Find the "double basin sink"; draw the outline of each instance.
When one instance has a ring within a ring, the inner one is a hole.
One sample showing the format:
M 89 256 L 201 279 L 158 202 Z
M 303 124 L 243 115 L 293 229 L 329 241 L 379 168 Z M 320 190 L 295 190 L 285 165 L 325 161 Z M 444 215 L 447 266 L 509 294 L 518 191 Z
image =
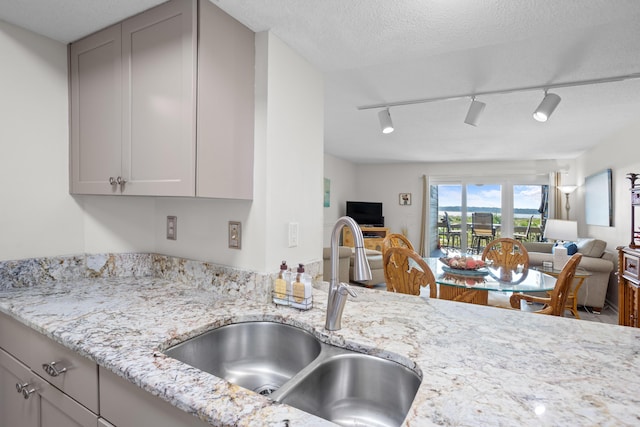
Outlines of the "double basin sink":
M 364 425 L 371 426 L 399 426 L 406 416 L 421 382 L 420 375 L 400 364 L 377 357 L 348 350 L 323 343 L 308 332 L 289 325 L 273 322 L 249 322 L 231 324 L 205 333 L 166 350 L 164 354 L 201 370 L 225 379 L 230 382 L 266 396 L 275 401 L 286 404 L 344 426 Z

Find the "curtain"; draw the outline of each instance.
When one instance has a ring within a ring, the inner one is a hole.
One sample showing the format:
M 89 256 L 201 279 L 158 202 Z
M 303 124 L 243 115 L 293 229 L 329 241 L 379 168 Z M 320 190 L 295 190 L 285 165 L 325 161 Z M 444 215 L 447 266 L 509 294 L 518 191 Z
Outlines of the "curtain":
M 422 207 L 421 222 L 420 235 L 419 254 L 424 257 L 426 253 L 425 243 L 426 229 L 426 216 L 428 199 L 427 198 L 427 178 L 425 174 L 422 177 L 423 184 L 422 199 Z

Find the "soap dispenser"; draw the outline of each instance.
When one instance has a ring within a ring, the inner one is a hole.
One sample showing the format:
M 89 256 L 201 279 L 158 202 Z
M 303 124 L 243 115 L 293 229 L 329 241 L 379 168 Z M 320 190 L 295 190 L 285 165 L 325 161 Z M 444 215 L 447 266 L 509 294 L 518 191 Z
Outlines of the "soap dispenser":
M 299 264 L 292 286 L 293 296 L 291 302 L 291 306 L 299 309 L 306 310 L 312 308 L 312 287 L 310 277 L 305 272 L 303 264 Z
M 289 305 L 290 303 L 289 297 L 291 293 L 291 284 L 290 273 L 287 266 L 286 261 L 282 261 L 279 274 L 275 281 L 274 285 L 273 298 L 273 302 L 280 305 Z

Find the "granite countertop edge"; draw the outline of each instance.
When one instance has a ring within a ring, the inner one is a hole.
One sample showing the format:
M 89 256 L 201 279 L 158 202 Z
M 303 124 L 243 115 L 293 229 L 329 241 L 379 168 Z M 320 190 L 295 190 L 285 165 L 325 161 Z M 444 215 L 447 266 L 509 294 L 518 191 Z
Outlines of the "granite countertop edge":
M 246 294 L 215 292 L 187 281 L 145 276 L 140 277 L 77 277 L 54 280 L 43 279 L 34 286 L 16 287 L 0 286 L 0 311 L 10 316 L 177 407 L 213 425 L 286 425 L 316 426 L 331 423 L 232 384 L 163 355 L 163 349 L 210 329 L 237 322 L 266 320 L 290 324 L 305 329 L 324 342 L 393 360 L 419 372 L 424 378 L 403 425 L 635 425 L 640 418 L 640 335 L 639 329 L 539 315 L 470 304 L 408 296 L 367 289 L 360 290 L 358 298 L 348 300 L 340 331 L 325 331 L 326 283 L 317 283 L 313 292 L 314 306 L 309 312 L 280 306 Z

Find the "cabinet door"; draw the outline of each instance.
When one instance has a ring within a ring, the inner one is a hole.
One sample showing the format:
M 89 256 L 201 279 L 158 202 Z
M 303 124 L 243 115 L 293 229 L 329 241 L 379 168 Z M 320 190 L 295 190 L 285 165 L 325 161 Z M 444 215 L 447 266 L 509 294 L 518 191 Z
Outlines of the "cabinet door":
M 197 141 L 197 197 L 205 197 L 243 199 L 253 199 L 254 128 L 255 34 L 209 1 L 200 2 L 199 15 Z
M 17 393 L 16 384 L 24 384 L 24 381 L 29 381 L 31 376 L 28 369 L 1 349 L 0 350 L 0 426 L 7 427 L 36 427 L 37 425 L 39 416 L 35 399 L 24 399 L 22 394 Z
M 119 186 L 109 184 L 109 177 L 116 179 L 121 173 L 121 157 L 122 125 L 121 108 L 122 99 L 121 64 L 121 34 L 120 25 L 115 25 L 72 44 L 70 48 L 71 108 L 70 191 L 76 194 L 112 194 L 119 193 Z
M 125 90 L 122 107 L 123 115 L 123 175 L 126 180 L 122 194 L 139 195 L 195 196 L 195 88 L 196 34 L 195 28 L 196 10 L 194 2 L 174 0 L 149 10 L 122 23 L 123 86 Z
M 120 426 L 151 427 L 205 427 L 210 425 L 181 410 L 112 373 L 104 368 L 100 368 L 100 397 L 101 415 L 115 425 Z

